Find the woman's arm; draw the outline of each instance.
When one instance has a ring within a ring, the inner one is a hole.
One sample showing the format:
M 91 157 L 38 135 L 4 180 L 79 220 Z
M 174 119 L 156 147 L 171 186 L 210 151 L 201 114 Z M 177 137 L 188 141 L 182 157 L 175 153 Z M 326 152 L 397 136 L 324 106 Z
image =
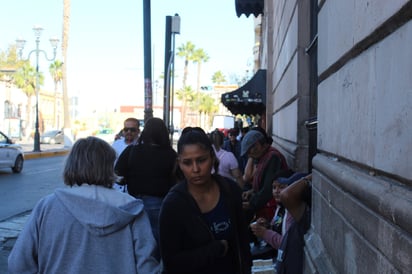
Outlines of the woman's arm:
M 10 274 L 19 273 L 39 273 L 39 256 L 38 252 L 43 250 L 39 250 L 39 237 L 41 227 L 40 226 L 41 215 L 43 215 L 43 205 L 45 200 L 43 198 L 35 207 L 19 235 L 8 258 L 8 270 Z
M 293 183 L 281 192 L 280 197 L 282 204 L 286 207 L 288 211 L 297 222 L 301 219 L 306 205 L 306 202 L 302 198 L 304 191 L 306 191 L 309 186 L 310 188 L 310 183 L 312 178 L 312 174 L 310 174 L 298 180 Z
M 278 249 L 280 246 L 283 236 L 277 232 L 270 229 L 266 228 L 264 224 L 259 223 L 259 219 L 258 221 L 251 224 L 250 227 L 252 231 L 256 237 L 261 238 L 267 243 L 273 247 L 273 248 Z
M 242 190 L 244 186 L 244 184 L 243 177 L 240 169 L 238 168 L 234 168 L 236 169 L 231 169 L 230 171 L 232 176 L 238 184 Z
M 254 160 L 253 158 L 249 157 L 246 164 L 244 171 L 243 178 L 244 183 L 249 183 L 251 182 L 255 171 L 255 167 Z
M 262 208 L 268 201 L 272 199 L 272 183 L 277 173 L 280 169 L 280 158 L 275 156 L 270 159 L 265 168 L 261 177 L 262 181 L 260 184 L 260 190 L 253 195 L 250 200 L 250 207 L 256 210 Z
M 119 176 L 125 176 L 128 168 L 129 156 L 133 147 L 133 145 L 129 145 L 129 146 L 124 149 L 124 150 L 120 155 L 115 165 L 114 170 L 115 168 L 115 173 Z
M 278 249 L 279 249 L 281 243 L 284 236 L 275 231 L 269 229 L 265 229 L 265 230 L 261 237 L 264 241 L 271 245 L 273 248 Z
M 157 247 L 156 242 L 153 236 L 151 229 L 150 222 L 148 216 L 146 212 L 139 215 L 131 225 L 132 226 L 134 247 L 136 262 L 136 269 L 145 273 L 160 273 L 160 266 L 159 262 L 155 259 L 154 254 Z

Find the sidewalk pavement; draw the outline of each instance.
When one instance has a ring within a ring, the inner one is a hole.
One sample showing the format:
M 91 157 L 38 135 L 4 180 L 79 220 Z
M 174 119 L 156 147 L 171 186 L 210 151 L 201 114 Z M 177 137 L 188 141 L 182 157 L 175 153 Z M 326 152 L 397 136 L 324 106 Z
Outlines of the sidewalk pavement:
M 17 215 L 12 217 L 5 220 L 0 220 L 0 273 L 7 273 L 8 264 L 7 260 L 11 250 L 17 238 L 29 216 L 31 211 L 23 212 Z M 49 147 L 39 152 L 32 152 L 33 145 L 27 144 L 21 144 L 23 148 L 25 160 L 47 157 L 60 156 L 68 154 L 70 148 L 58 147 Z
M 29 211 L 13 217 L 4 221 L 0 222 L 0 273 L 8 273 L 8 257 L 16 241 L 18 236 L 27 220 L 31 212 Z

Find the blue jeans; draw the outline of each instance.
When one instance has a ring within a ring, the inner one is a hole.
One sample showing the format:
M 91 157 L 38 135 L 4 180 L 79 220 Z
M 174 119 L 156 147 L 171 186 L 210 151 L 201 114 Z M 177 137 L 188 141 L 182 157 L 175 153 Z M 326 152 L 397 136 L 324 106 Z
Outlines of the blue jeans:
M 141 195 L 140 195 L 136 198 L 140 198 L 143 202 L 145 211 L 148 215 L 150 222 L 152 230 L 153 235 L 157 243 L 158 249 L 159 247 L 159 218 L 160 210 L 163 199 L 163 198 L 155 196 Z M 160 252 L 158 252 L 158 258 L 160 262 Z

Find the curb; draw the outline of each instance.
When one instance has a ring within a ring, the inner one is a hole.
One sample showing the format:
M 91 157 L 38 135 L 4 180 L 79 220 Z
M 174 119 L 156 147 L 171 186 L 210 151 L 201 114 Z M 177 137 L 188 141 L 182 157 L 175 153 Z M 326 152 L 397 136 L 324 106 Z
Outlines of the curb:
M 52 150 L 36 152 L 24 152 L 24 157 L 26 160 L 39 158 L 48 157 L 61 156 L 66 155 L 68 154 L 70 150 L 68 149 L 60 149 L 58 150 Z
M 1 221 L 0 222 L 0 246 L 6 242 L 7 240 L 16 239 L 18 236 L 23 227 L 31 213 L 31 210 L 24 212 L 15 216 L 13 216 L 5 220 Z

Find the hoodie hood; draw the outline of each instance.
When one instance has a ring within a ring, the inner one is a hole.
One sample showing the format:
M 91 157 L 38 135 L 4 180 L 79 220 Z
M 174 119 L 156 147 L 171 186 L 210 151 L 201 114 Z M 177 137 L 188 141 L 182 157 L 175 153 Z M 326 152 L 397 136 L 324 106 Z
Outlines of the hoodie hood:
M 136 199 L 128 194 L 122 193 L 115 190 L 100 186 L 83 184 L 84 185 L 55 190 L 55 194 L 57 198 L 63 205 L 65 209 L 91 233 L 100 236 L 110 234 L 123 228 L 127 225 L 137 216 L 143 213 L 143 203 L 140 199 Z

